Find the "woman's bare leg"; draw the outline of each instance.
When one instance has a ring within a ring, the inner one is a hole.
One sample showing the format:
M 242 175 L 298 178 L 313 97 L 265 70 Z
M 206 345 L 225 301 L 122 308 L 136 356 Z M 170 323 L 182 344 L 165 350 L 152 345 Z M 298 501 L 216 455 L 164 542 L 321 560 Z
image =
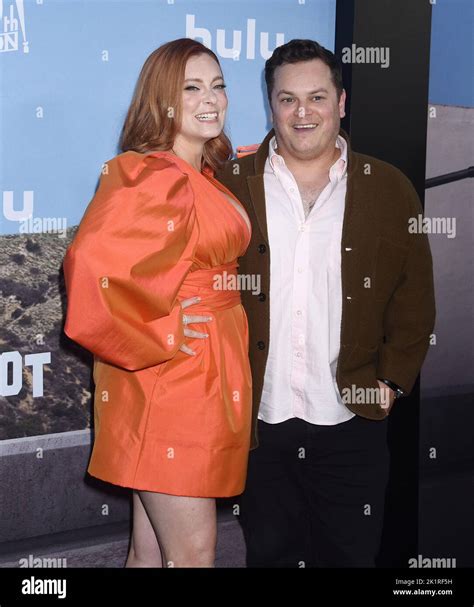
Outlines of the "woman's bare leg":
M 216 507 L 215 498 L 187 497 L 144 491 L 138 491 L 159 543 L 165 567 L 214 567 L 217 536 L 216 521 Z
M 156 568 L 163 566 L 160 548 L 153 528 L 138 493 L 134 489 L 133 494 L 133 522 L 132 533 L 129 552 L 125 567 L 127 568 L 150 567 Z

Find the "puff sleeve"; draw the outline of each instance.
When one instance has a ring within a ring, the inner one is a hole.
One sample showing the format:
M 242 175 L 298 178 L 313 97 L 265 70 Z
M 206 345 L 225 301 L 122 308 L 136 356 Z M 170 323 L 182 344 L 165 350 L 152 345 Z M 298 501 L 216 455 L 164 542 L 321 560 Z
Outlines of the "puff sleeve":
M 126 152 L 107 162 L 96 193 L 86 210 L 74 239 L 67 249 L 63 263 L 67 300 L 65 334 L 101 359 L 131 371 L 156 365 L 173 357 L 185 339 L 182 322 L 182 309 L 177 297 L 179 289 L 192 264 L 198 233 L 193 192 L 188 177 L 170 157 Z

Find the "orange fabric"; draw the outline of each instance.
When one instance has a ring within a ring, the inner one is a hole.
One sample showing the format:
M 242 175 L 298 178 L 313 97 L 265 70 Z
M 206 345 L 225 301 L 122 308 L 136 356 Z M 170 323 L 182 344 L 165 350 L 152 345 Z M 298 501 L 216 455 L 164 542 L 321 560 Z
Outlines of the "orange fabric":
M 256 153 L 260 145 L 261 144 L 250 144 L 252 145 L 242 146 L 238 146 L 236 150 L 236 155 L 238 159 L 242 158 L 245 156 Z
M 250 440 L 252 382 L 248 357 L 248 325 L 238 290 L 216 290 L 215 276 L 220 273 L 225 278 L 237 273 L 237 259 L 247 248 L 251 237 L 245 220 L 221 192 L 235 197 L 208 172 L 200 173 L 183 160 L 166 151 L 141 154 L 129 150 L 107 162 L 108 173 L 102 174 L 96 195 L 89 204 L 74 239 L 67 250 L 63 264 L 68 299 L 65 333 L 94 354 L 94 400 L 95 440 L 88 472 L 95 477 L 122 486 L 177 495 L 211 497 L 239 495 L 244 489 Z M 185 310 L 186 314 L 210 314 L 212 322 L 193 324 L 190 329 L 210 333 L 207 339 L 184 338 L 180 301 L 198 294 L 203 300 Z M 197 352 L 193 358 L 178 349 L 183 342 Z

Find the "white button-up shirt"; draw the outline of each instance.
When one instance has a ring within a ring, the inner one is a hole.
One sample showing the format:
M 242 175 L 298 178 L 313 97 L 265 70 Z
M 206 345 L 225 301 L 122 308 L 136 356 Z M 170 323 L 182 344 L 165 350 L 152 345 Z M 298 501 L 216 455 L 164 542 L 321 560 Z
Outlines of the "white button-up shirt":
M 264 174 L 267 223 L 270 249 L 270 341 L 261 402 L 258 417 L 269 423 L 279 423 L 295 416 L 313 424 L 332 425 L 349 420 L 355 415 L 343 404 L 336 382 L 336 367 L 339 354 L 342 307 L 341 274 L 341 236 L 347 184 L 347 144 L 343 137 L 337 136 L 336 146 L 341 150 L 340 158 L 329 169 L 329 182 L 320 194 L 306 219 L 297 183 L 282 157 L 275 152 L 276 144 L 275 136 L 271 139 Z

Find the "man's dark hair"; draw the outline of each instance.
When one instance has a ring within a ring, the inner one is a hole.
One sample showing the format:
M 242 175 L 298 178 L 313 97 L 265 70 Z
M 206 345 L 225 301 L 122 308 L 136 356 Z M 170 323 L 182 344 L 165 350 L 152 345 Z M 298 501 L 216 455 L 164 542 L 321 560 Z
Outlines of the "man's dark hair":
M 318 59 L 322 60 L 330 69 L 333 83 L 336 89 L 338 100 L 343 90 L 342 73 L 342 67 L 338 58 L 330 51 L 325 48 L 315 41 L 307 39 L 294 39 L 280 46 L 275 49 L 272 55 L 265 63 L 265 78 L 268 98 L 271 108 L 271 96 L 274 85 L 274 73 L 276 68 L 285 64 L 289 64 Z

